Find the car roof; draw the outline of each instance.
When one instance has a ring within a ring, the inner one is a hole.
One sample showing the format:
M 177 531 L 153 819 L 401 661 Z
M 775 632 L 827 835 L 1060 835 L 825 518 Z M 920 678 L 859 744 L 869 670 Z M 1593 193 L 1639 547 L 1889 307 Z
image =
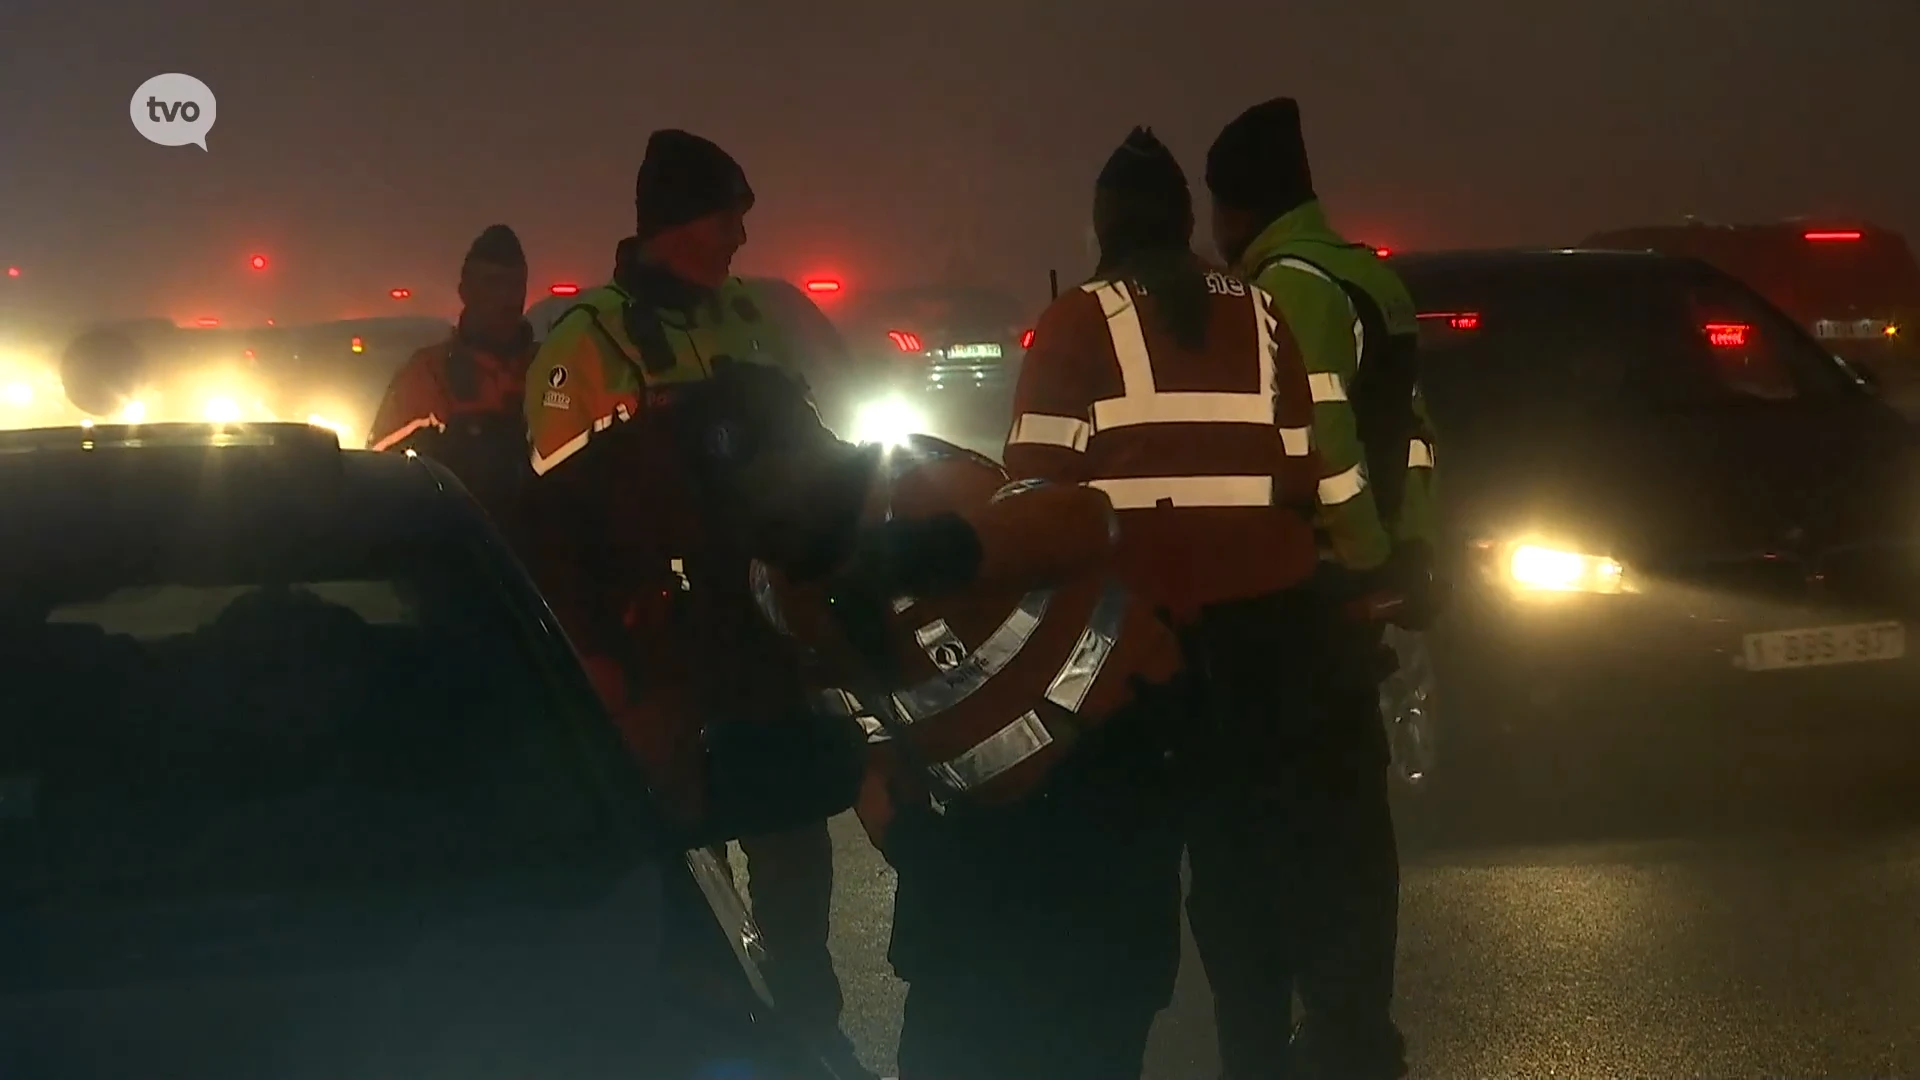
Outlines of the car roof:
M 408 515 L 422 523 L 448 524 L 470 512 L 469 499 L 449 472 L 428 460 L 407 455 L 340 449 L 333 432 L 298 424 L 233 425 L 229 428 L 200 424 L 154 424 L 146 425 L 96 425 L 0 432 L 0 498 L 16 521 L 40 511 L 58 513 L 85 501 L 89 484 L 113 488 L 115 505 L 137 515 L 168 505 L 259 502 L 281 505 L 309 501 L 346 509 L 372 522 Z M 221 484 L 195 483 L 208 463 L 238 465 L 240 469 L 224 471 Z
M 1388 265 L 1398 270 L 1434 271 L 1452 269 L 1532 271 L 1548 270 L 1568 265 L 1651 266 L 1688 261 L 1683 258 L 1642 250 L 1616 250 L 1593 248 L 1569 248 L 1565 249 L 1469 249 L 1401 254 L 1390 257 Z

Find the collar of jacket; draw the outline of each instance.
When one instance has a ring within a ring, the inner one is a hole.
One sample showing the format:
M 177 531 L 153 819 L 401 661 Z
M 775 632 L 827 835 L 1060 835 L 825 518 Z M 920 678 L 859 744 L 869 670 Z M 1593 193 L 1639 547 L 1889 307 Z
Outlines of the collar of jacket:
M 717 292 L 678 277 L 659 264 L 637 259 L 617 267 L 613 282 L 638 305 L 650 309 L 666 309 L 688 312 L 713 299 Z
M 1253 273 L 1266 262 L 1279 255 L 1294 242 L 1305 239 L 1341 244 L 1347 243 L 1333 229 L 1319 200 L 1309 200 L 1279 216 L 1257 235 L 1234 265 L 1235 271 L 1244 275 Z
M 455 327 L 452 344 L 455 349 L 465 349 L 492 357 L 509 364 L 517 359 L 530 360 L 533 352 L 533 335 L 530 323 L 522 318 L 512 337 L 505 341 L 489 341 L 473 332 L 468 326 L 464 312 Z

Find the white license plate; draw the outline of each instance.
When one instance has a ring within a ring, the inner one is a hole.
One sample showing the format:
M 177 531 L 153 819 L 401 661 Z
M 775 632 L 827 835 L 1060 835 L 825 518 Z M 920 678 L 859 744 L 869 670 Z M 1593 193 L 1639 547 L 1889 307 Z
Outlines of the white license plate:
M 1822 339 L 1855 340 L 1883 338 L 1889 336 L 1888 331 L 1892 324 L 1888 320 L 1878 319 L 1834 320 L 1825 319 L 1814 322 L 1815 336 Z
M 956 359 L 994 359 L 1002 357 L 1002 346 L 994 343 L 978 343 L 974 344 L 960 344 L 952 346 L 947 352 L 948 357 Z
M 1897 622 L 1880 622 L 1749 634 L 1744 637 L 1744 668 L 1750 671 L 1789 669 L 1898 659 L 1905 654 L 1904 626 Z

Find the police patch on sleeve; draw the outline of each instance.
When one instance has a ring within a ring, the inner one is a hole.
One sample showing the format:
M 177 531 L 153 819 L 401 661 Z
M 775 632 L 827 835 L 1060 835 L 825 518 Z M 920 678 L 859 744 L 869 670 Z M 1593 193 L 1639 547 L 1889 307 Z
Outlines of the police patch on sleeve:
M 556 365 L 550 371 L 547 377 L 548 386 L 556 390 L 564 387 L 568 380 L 568 372 L 564 366 Z

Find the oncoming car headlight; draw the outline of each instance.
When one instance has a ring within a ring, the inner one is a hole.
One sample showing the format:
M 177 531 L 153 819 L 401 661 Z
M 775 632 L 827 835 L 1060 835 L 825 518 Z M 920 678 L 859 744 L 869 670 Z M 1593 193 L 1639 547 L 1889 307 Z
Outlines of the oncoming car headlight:
M 924 413 L 898 395 L 863 404 L 855 413 L 849 441 L 864 444 L 871 443 L 889 447 L 903 446 L 911 436 L 926 431 L 927 421 Z
M 1624 566 L 1613 558 L 1534 543 L 1521 543 L 1509 546 L 1503 562 L 1504 577 L 1511 586 L 1522 591 L 1540 592 L 1615 594 L 1627 591 Z

